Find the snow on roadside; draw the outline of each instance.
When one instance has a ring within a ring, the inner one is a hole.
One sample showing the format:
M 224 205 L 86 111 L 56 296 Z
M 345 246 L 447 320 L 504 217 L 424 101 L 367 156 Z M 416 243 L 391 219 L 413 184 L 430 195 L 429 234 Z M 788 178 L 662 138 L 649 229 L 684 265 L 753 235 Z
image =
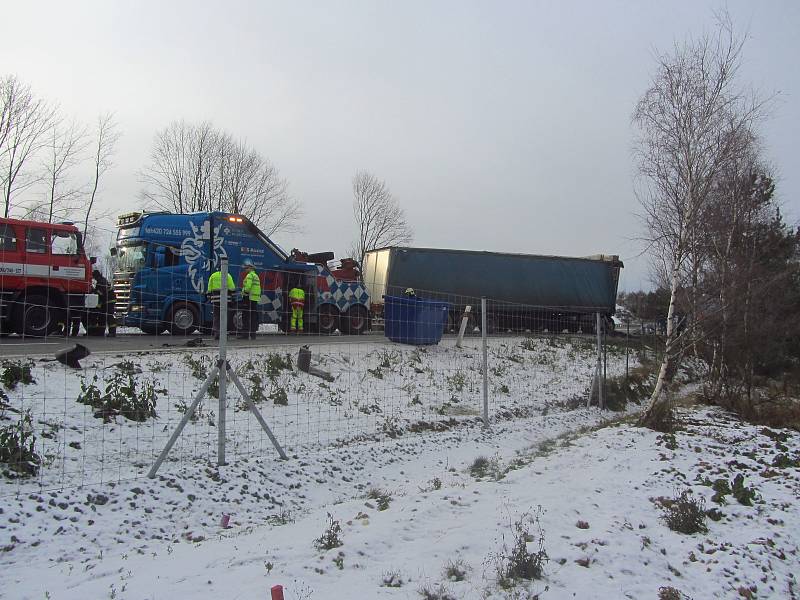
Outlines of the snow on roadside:
M 793 598 L 797 593 L 800 474 L 797 433 L 745 425 L 715 408 L 685 411 L 686 429 L 670 437 L 622 423 L 576 435 L 579 423 L 599 425 L 597 411 L 568 413 L 574 421 L 562 428 L 564 435 L 543 446 L 541 433 L 553 431 L 548 416 L 505 423 L 489 436 L 476 427 L 446 434 L 417 436 L 418 444 L 401 439 L 354 448 L 353 452 L 375 451 L 358 463 L 370 466 L 369 475 L 362 474 L 360 494 L 338 497 L 333 485 L 319 484 L 307 511 L 296 511 L 293 523 L 253 525 L 258 506 L 247 506 L 252 526 L 244 526 L 236 513 L 232 530 L 219 529 L 205 541 L 151 543 L 141 552 L 114 552 L 86 560 L 43 563 L 44 556 L 57 557 L 54 548 L 2 572 L 2 586 L 16 598 L 97 598 L 268 598 L 268 587 L 281 582 L 288 598 L 418 598 L 420 588 L 445 591 L 453 598 L 524 598 L 540 592 L 543 598 L 657 598 L 659 588 L 670 586 L 692 598 Z M 546 550 L 549 556 L 544 579 L 503 591 L 495 585 L 491 560 L 511 538 L 510 522 L 541 507 Z M 688 535 L 673 532 L 665 525 L 657 498 L 673 497 L 686 488 L 722 513 L 720 521 L 706 520 L 708 532 Z M 738 473 L 744 475 L 744 486 L 757 494 L 752 506 L 742 505 L 728 493 L 719 505 L 712 501 L 714 480 L 733 481 Z M 325 529 L 328 513 L 341 522 L 343 546 L 322 552 L 312 545 Z M 478 454 L 497 457 L 504 477 L 476 480 L 467 469 Z M 371 486 L 382 487 L 393 495 L 386 510 L 364 497 Z M 459 560 L 467 566 L 464 581 L 447 581 L 444 571 L 450 562 Z M 400 587 L 382 587 L 383 582 L 403 582 Z
M 797 597 L 799 459 L 797 434 L 743 425 L 718 410 L 702 409 L 686 413 L 687 428 L 671 438 L 628 425 L 608 426 L 609 413 L 577 407 L 591 380 L 592 348 L 585 340 L 498 338 L 490 346 L 492 431 L 483 430 L 474 401 L 479 389 L 478 343 L 471 339 L 462 353 L 445 346 L 422 350 L 377 343 L 319 348 L 314 361 L 334 375 L 334 382 L 323 382 L 284 368 L 274 369 L 264 391 L 284 389 L 289 407 L 263 400 L 260 405 L 289 451 L 290 461 L 280 461 L 234 397 L 229 398 L 229 466 L 214 467 L 215 431 L 209 424 L 214 399 L 187 432 L 155 481 L 141 477 L 181 414 L 174 406 L 192 397 L 210 360 L 207 350 L 124 357 L 93 357 L 82 374 L 38 361 L 32 371 L 38 383 L 9 392 L 10 402 L 37 415 L 50 457 L 38 482 L 2 482 L 0 512 L 0 593 L 15 598 L 261 598 L 278 582 L 287 588 L 286 598 L 419 598 L 421 589 L 438 598 L 656 598 L 660 587 L 672 586 L 692 598 L 788 598 Z M 105 423 L 73 398 L 94 374 L 107 379 L 123 373 L 170 391 L 158 404 L 159 419 L 139 423 L 116 417 Z M 494 567 L 512 542 L 512 524 L 524 515 L 536 515 L 540 506 L 547 562 L 543 580 L 500 588 Z M 685 488 L 722 514 L 719 521 L 706 519 L 708 533 L 685 535 L 669 530 L 662 519 L 664 507 Z M 269 355 L 251 349 L 234 351 L 231 358 L 249 385 L 282 351 L 269 347 Z M 313 546 L 326 527 L 329 515 L 341 523 L 343 546 L 324 552 Z M 724 486 L 735 487 L 737 474 L 744 477 L 738 491 L 756 490 L 753 506 L 741 505 Z M 624 372 L 624 354 L 609 352 L 610 375 Z M 469 471 L 478 456 L 486 457 L 487 475 L 478 480 Z M 390 494 L 386 508 L 366 495 L 376 488 Z M 462 582 L 452 580 L 444 573 L 450 563 L 465 571 Z M 112 480 L 102 485 L 90 479 L 97 465 Z M 230 529 L 219 527 L 224 513 L 231 514 Z M 86 477 L 83 488 L 71 483 L 73 477 Z

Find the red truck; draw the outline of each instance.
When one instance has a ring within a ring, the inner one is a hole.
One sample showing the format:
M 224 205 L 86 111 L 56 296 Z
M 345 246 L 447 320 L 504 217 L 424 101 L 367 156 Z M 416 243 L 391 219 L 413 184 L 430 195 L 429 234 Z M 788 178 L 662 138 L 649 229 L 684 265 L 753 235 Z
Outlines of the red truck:
M 45 336 L 65 331 L 71 319 L 82 319 L 85 324 L 91 309 L 97 308 L 98 296 L 92 292 L 92 264 L 96 261 L 86 257 L 80 231 L 71 223 L 55 224 L 4 218 L 0 218 L 0 335 L 7 335 L 12 332 L 28 336 Z

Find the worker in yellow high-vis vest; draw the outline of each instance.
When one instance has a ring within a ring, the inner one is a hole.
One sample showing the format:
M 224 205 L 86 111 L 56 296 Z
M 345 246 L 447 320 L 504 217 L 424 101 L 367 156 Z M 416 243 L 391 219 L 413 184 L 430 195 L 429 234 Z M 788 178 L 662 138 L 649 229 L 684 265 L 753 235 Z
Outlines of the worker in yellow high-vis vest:
M 243 260 L 243 271 L 245 274 L 242 286 L 242 299 L 241 306 L 244 324 L 244 330 L 240 332 L 239 337 L 245 339 L 255 339 L 258 328 L 259 322 L 258 308 L 261 297 L 261 287 L 260 280 L 254 265 L 250 259 Z
M 221 271 L 217 270 L 210 275 L 207 287 L 207 296 L 212 303 L 213 307 L 213 323 L 212 328 L 215 339 L 219 339 L 220 331 L 220 301 L 221 279 Z M 235 283 L 230 273 L 227 274 L 228 303 L 229 307 L 233 296 L 232 292 L 235 291 Z M 225 323 L 227 332 L 227 322 L 226 325 Z
M 303 315 L 305 300 L 305 293 L 303 289 L 299 287 L 293 287 L 289 292 L 289 300 L 291 308 L 290 327 L 290 333 L 303 332 Z

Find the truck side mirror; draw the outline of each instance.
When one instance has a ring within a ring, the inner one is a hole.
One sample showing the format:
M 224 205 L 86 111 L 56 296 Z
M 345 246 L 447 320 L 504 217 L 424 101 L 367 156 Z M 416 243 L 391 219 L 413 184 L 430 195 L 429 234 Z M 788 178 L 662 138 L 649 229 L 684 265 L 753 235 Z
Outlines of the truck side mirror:
M 90 258 L 89 260 L 91 265 L 95 265 L 97 262 L 97 257 L 93 257 L 95 256 L 91 257 Z
M 111 247 L 109 250 L 109 252 L 111 256 L 116 256 L 117 254 L 117 248 L 115 247 Z

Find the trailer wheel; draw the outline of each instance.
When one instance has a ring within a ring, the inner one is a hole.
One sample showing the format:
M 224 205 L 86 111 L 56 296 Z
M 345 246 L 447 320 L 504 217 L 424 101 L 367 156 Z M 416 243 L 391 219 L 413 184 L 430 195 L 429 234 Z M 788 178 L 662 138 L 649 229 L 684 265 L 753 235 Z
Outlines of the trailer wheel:
M 17 324 L 17 332 L 24 336 L 43 337 L 55 332 L 66 319 L 66 311 L 58 306 L 50 305 L 46 295 L 33 294 L 25 297 L 21 303 L 16 304 L 14 314 L 14 320 Z
M 319 333 L 323 335 L 332 335 L 340 325 L 340 312 L 334 305 L 327 304 L 320 307 L 318 325 Z
M 354 305 L 348 310 L 346 314 L 341 320 L 341 324 L 344 330 L 343 333 L 350 335 L 361 335 L 366 331 L 369 325 L 369 316 L 365 307 L 360 305 Z
M 192 304 L 184 302 L 177 302 L 172 305 L 170 312 L 169 323 L 170 330 L 173 335 L 189 335 L 195 331 L 199 323 L 199 316 L 196 307 Z

